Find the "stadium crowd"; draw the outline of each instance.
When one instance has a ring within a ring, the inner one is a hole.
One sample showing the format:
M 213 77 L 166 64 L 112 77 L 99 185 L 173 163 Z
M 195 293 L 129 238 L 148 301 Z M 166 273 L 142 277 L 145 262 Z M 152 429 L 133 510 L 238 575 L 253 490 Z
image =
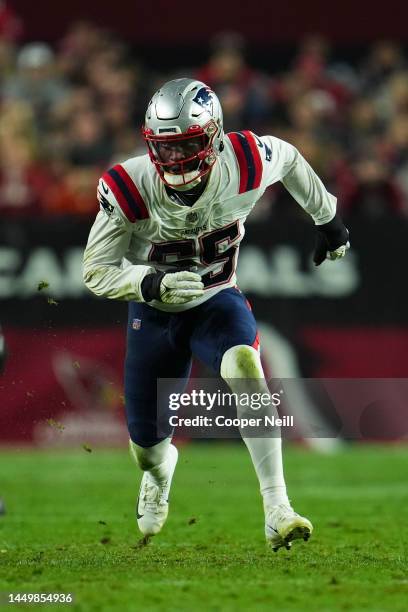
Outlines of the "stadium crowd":
M 7 21 L 0 15 L 0 214 L 4 217 L 71 215 L 93 216 L 95 212 L 95 190 L 99 175 L 107 166 L 146 150 L 139 134 L 149 96 L 164 80 L 181 76 L 196 76 L 214 88 L 223 104 L 226 131 L 246 129 L 283 138 L 298 147 L 339 200 L 340 210 L 376 217 L 385 214 L 408 215 L 408 66 L 402 47 L 393 42 L 381 41 L 373 44 L 360 62 L 332 62 L 328 42 L 317 36 L 310 36 L 301 43 L 291 64 L 269 72 L 247 63 L 244 42 L 237 34 L 217 35 L 209 49 L 209 59 L 205 65 L 169 74 L 152 73 L 132 51 L 131 47 L 107 31 L 85 22 L 74 23 L 54 48 L 42 42 L 21 43 L 18 21 Z M 266 197 L 266 207 L 279 206 L 280 187 L 274 187 Z

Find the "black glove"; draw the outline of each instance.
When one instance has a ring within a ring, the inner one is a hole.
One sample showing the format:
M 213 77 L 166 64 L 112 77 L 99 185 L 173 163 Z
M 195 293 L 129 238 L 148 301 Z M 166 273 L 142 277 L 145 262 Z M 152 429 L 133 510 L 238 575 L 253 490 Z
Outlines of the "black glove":
M 327 252 L 329 252 L 329 259 L 334 260 L 343 257 L 350 246 L 349 239 L 349 233 L 338 214 L 336 214 L 334 218 L 329 222 L 322 225 L 316 226 L 317 232 L 315 248 L 313 260 L 316 266 L 318 266 L 327 258 Z

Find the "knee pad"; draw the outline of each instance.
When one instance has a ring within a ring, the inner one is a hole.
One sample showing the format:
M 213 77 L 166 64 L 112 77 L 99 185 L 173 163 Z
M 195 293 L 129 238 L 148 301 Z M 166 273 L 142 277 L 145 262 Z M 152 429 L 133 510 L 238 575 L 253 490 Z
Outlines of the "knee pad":
M 129 440 L 129 447 L 131 455 L 141 470 L 148 471 L 160 464 L 165 460 L 171 440 L 171 438 L 166 438 L 154 446 L 148 447 L 143 447 L 136 444 L 131 440 Z
M 246 378 L 250 379 L 257 378 L 263 378 L 264 376 L 259 352 L 254 347 L 247 345 L 237 345 L 227 350 L 224 354 L 221 363 L 221 376 L 223 379 Z

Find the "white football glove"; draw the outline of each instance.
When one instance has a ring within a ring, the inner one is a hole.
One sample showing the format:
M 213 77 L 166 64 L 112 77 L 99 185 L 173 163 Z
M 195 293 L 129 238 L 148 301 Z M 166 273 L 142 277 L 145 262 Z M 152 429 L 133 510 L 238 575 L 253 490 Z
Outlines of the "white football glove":
M 350 247 L 350 243 L 349 241 L 344 245 L 342 245 L 333 251 L 328 251 L 327 255 L 327 259 L 332 260 L 336 260 L 341 258 L 345 256 L 346 252 Z
M 160 299 L 163 303 L 176 304 L 182 304 L 202 296 L 204 292 L 204 286 L 201 280 L 201 276 L 193 272 L 185 271 L 165 274 L 160 284 Z
M 145 301 L 158 300 L 164 303 L 171 304 L 182 304 L 201 297 L 204 293 L 204 287 L 200 275 L 193 272 L 185 271 L 167 273 L 157 272 L 146 276 L 142 282 L 142 294 Z

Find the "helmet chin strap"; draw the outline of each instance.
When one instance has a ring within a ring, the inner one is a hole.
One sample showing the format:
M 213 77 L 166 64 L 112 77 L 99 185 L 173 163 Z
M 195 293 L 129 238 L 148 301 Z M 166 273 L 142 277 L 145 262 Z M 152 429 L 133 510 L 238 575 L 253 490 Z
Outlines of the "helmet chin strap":
M 196 175 L 197 175 L 197 171 L 193 171 L 184 174 L 184 180 L 182 175 L 177 175 L 164 172 L 164 177 L 167 182 L 173 189 L 183 191 L 187 191 L 197 186 L 201 181 L 202 176 L 198 176 L 196 180 L 193 180 Z M 188 184 L 184 184 L 184 181 L 188 181 Z

